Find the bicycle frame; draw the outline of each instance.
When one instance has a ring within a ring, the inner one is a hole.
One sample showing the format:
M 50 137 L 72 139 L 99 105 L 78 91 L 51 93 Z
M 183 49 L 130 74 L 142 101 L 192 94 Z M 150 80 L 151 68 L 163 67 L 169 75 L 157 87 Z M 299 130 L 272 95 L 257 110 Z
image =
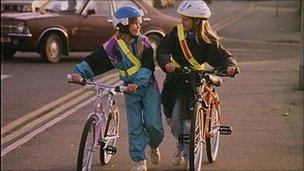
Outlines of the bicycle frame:
M 94 152 L 99 149 L 100 162 L 104 165 L 110 161 L 112 155 L 116 154 L 115 144 L 118 137 L 119 115 L 119 109 L 115 106 L 115 102 L 113 98 L 116 94 L 116 92 L 126 92 L 126 86 L 114 86 L 100 83 L 93 80 L 82 79 L 76 82 L 73 82 L 72 75 L 68 74 L 67 77 L 70 83 L 76 83 L 82 85 L 89 85 L 95 87 L 95 98 L 96 98 L 93 104 L 94 108 L 94 111 L 88 115 L 86 121 L 82 134 L 78 152 L 77 163 L 77 170 L 90 170 L 92 165 L 93 157 L 92 157 Z M 88 136 L 90 141 L 89 142 L 90 144 L 88 148 L 85 147 L 88 141 Z M 103 98 L 106 93 L 107 97 L 105 103 Z M 91 136 L 90 133 L 94 133 Z
M 211 120 L 212 110 L 214 106 L 217 111 L 218 111 L 218 115 L 219 123 L 221 123 L 220 110 L 219 111 L 220 101 L 218 96 L 215 92 L 215 88 L 213 84 L 206 81 L 205 74 L 201 73 L 199 73 L 200 79 L 200 83 L 196 88 L 196 92 L 195 96 L 198 102 L 202 103 L 203 109 L 204 107 L 204 113 L 203 111 L 204 116 L 203 117 L 204 127 L 202 131 L 203 134 L 202 139 L 205 143 L 206 137 L 211 137 L 218 130 L 220 126 L 218 124 L 218 129 L 214 130 L 210 132 L 209 128 L 208 128 L 210 120 Z
M 106 122 L 108 120 L 110 112 L 109 111 L 114 108 L 115 104 L 115 101 L 113 100 L 114 94 L 110 89 L 102 89 L 102 90 L 97 87 L 95 87 L 96 91 L 96 100 L 94 104 L 94 112 L 88 115 L 87 119 L 91 117 L 92 115 L 95 117 L 97 117 L 97 122 L 95 127 L 95 131 L 97 134 L 95 136 L 92 150 L 93 149 L 97 149 L 98 146 L 100 142 L 104 142 L 106 145 L 103 147 L 106 148 L 107 146 L 109 141 L 107 140 L 112 139 L 119 137 L 118 136 L 118 135 L 114 137 L 105 137 L 105 135 L 100 135 L 101 131 L 99 130 L 105 130 Z M 103 96 L 106 95 L 102 92 L 106 91 L 108 96 L 107 103 L 105 107 L 103 104 Z
M 217 94 L 215 94 L 215 90 L 214 86 L 206 84 L 204 86 L 204 99 L 203 99 L 207 105 L 204 111 L 205 119 L 203 135 L 203 137 L 204 141 L 206 137 L 212 137 L 215 132 L 219 130 L 219 125 L 217 125 L 218 127 L 218 129 L 213 130 L 209 130 L 209 128 L 208 126 L 212 116 L 211 117 L 213 108 L 214 110 L 213 106 L 218 112 L 218 115 L 215 117 L 218 117 L 219 123 L 221 123 L 220 111 L 219 110 L 220 102 L 219 98 Z
M 186 74 L 190 74 L 186 81 L 191 83 L 194 91 L 194 100 L 195 106 L 194 115 L 191 121 L 191 125 L 189 137 L 190 141 L 189 145 L 189 166 L 188 164 L 190 170 L 200 170 L 202 161 L 202 143 L 206 144 L 206 152 L 209 163 L 215 162 L 217 156 L 219 144 L 219 138 L 220 134 L 230 135 L 232 130 L 230 126 L 221 125 L 220 112 L 220 102 L 219 97 L 216 91 L 215 87 L 221 85 L 222 81 L 218 76 L 227 76 L 217 70 L 209 71 L 196 71 L 190 70 L 186 68 L 181 71 Z M 187 137 L 183 137 L 181 138 L 187 139 Z

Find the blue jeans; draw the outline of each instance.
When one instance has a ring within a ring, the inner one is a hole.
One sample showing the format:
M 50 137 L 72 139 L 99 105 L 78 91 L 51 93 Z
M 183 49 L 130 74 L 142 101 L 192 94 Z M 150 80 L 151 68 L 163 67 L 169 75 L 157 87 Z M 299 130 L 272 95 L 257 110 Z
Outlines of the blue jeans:
M 182 120 L 182 117 L 185 111 L 186 113 L 186 107 L 183 102 L 182 97 L 178 97 L 175 102 L 172 113 L 172 116 L 166 120 L 168 124 L 171 129 L 171 132 L 177 141 L 176 143 L 178 152 L 179 151 L 183 151 L 185 157 L 189 156 L 188 155 L 189 150 L 188 145 L 183 144 L 178 141 L 180 133 L 181 134 L 190 134 L 191 120 Z
M 129 155 L 133 161 L 137 161 L 147 159 L 145 151 L 148 144 L 151 148 L 157 148 L 162 141 L 164 136 L 164 132 L 161 115 L 160 98 L 160 94 L 159 90 L 154 88 L 150 83 L 147 87 L 141 87 L 137 92 L 133 93 L 125 93 L 125 102 L 126 106 L 128 127 L 129 139 Z

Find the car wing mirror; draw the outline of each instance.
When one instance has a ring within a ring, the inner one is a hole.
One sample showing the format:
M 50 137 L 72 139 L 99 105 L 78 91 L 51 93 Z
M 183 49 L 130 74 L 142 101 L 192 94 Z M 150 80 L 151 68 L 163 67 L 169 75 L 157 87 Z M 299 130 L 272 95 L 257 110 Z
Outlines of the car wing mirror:
M 87 15 L 89 15 L 96 14 L 96 13 L 95 9 L 90 9 L 87 11 Z

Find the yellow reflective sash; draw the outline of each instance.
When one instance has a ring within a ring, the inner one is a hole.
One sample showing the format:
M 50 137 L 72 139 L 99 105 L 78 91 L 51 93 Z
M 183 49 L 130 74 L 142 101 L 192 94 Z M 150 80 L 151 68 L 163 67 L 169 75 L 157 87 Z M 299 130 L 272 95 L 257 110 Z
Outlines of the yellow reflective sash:
M 178 36 L 180 44 L 180 46 L 182 50 L 184 55 L 188 61 L 192 66 L 193 69 L 198 70 L 204 70 L 204 64 L 199 64 L 194 58 L 188 46 L 185 38 L 184 29 L 182 25 L 183 24 L 178 24 L 177 26 L 178 32 Z M 174 62 L 172 60 L 173 64 L 175 61 L 176 64 L 175 60 Z
M 118 44 L 120 48 L 123 52 L 133 64 L 135 66 L 133 66 L 126 70 L 119 70 L 121 76 L 123 77 L 130 76 L 136 73 L 140 69 L 141 65 L 141 64 L 140 60 L 137 59 L 132 52 L 131 52 L 123 39 L 117 39 L 115 38 L 118 43 Z

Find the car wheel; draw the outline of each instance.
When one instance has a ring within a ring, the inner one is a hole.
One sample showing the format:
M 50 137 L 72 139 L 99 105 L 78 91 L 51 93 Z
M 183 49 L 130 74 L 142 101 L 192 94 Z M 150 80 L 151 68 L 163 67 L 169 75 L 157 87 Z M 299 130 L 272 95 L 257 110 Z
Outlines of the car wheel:
M 12 59 L 12 58 L 16 52 L 16 50 L 12 48 L 8 47 L 4 48 L 3 48 L 1 52 L 1 56 L 5 59 L 7 60 L 8 59 Z
M 50 35 L 46 37 L 46 38 L 42 44 L 41 51 L 41 56 L 44 61 L 52 63 L 56 63 L 59 61 L 62 54 L 63 48 L 62 41 L 59 35 L 55 34 L 50 34 Z

